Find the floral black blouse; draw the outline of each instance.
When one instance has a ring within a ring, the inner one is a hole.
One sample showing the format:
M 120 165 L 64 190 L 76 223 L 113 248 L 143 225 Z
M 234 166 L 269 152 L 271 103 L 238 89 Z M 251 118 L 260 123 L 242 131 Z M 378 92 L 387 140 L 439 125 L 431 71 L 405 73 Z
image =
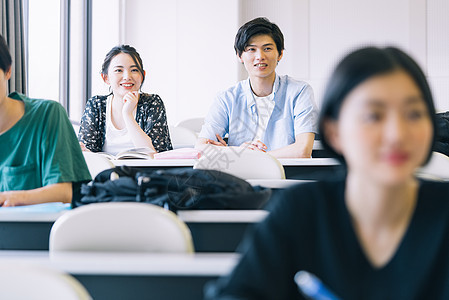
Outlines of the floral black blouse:
M 157 152 L 167 151 L 173 149 L 171 143 L 167 121 L 165 108 L 161 98 L 155 94 L 150 94 L 142 93 L 139 98 L 136 114 L 136 121 L 145 133 L 151 138 L 153 146 Z M 81 121 L 80 129 L 78 137 L 79 141 L 84 143 L 86 148 L 93 152 L 102 152 L 105 141 L 106 129 L 106 102 L 108 95 L 102 96 L 95 96 L 88 100 Z

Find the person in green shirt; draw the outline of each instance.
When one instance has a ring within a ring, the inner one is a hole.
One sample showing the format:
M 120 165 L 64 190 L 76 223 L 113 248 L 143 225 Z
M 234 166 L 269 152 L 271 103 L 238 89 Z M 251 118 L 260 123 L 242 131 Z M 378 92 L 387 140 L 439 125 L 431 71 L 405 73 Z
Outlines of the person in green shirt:
M 0 206 L 11 206 L 35 204 L 47 202 L 62 202 L 69 203 L 74 199 L 80 196 L 80 185 L 92 179 L 77 140 L 75 133 L 64 109 L 58 102 L 49 100 L 31 99 L 17 92 L 7 95 L 7 83 L 11 76 L 12 59 L 4 39 L 0 34 Z

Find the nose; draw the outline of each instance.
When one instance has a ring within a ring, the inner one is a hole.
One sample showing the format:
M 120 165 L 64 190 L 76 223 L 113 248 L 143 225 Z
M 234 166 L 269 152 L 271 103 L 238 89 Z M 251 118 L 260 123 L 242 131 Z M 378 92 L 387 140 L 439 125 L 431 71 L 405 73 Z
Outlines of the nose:
M 124 70 L 123 73 L 123 77 L 124 79 L 128 79 L 130 74 L 127 70 Z
M 265 55 L 263 51 L 259 49 L 258 49 L 255 54 L 256 59 L 263 60 L 265 57 Z
M 402 117 L 398 115 L 391 115 L 387 120 L 386 125 L 384 129 L 384 135 L 389 142 L 393 144 L 399 144 L 403 142 L 406 137 L 407 132 L 409 124 L 407 124 L 406 120 Z

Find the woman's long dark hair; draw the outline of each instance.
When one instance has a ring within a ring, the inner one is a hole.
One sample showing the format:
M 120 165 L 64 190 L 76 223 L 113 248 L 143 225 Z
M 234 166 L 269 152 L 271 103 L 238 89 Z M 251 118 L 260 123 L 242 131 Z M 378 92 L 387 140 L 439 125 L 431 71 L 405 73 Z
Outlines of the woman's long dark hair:
M 344 163 L 344 158 L 333 149 L 328 142 L 324 130 L 324 124 L 326 120 L 338 120 L 340 111 L 343 103 L 347 95 L 360 84 L 371 77 L 389 73 L 398 70 L 402 70 L 411 76 L 421 92 L 433 126 L 434 132 L 432 146 L 435 144 L 436 130 L 435 108 L 431 91 L 424 73 L 417 63 L 408 55 L 400 49 L 393 47 L 381 48 L 371 47 L 367 47 L 353 51 L 342 59 L 335 69 L 330 78 L 326 89 L 322 103 L 319 126 L 319 131 L 323 147 Z M 430 157 L 432 151 L 429 151 L 427 161 Z
M 1 34 L 0 36 L 0 69 L 4 72 L 6 73 L 10 68 L 12 64 L 12 59 L 10 54 L 9 49 L 5 40 L 3 36 Z

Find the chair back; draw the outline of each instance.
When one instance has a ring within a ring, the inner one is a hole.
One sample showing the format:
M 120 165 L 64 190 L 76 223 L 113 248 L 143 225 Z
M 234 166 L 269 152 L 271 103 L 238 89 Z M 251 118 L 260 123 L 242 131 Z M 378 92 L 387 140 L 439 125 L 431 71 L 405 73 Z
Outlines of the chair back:
M 264 152 L 251 150 L 241 147 L 221 147 L 208 145 L 202 149 L 203 153 L 202 156 L 194 166 L 195 169 L 210 169 L 222 171 L 244 179 L 285 179 L 285 173 L 282 164 L 274 157 Z
M 449 157 L 439 152 L 433 151 L 431 157 L 431 158 L 427 164 L 419 169 L 418 169 L 416 173 L 418 177 L 433 179 L 442 180 L 449 180 Z
M 79 121 L 71 120 L 70 121 L 75 132 L 76 136 L 78 136 L 80 128 L 80 123 Z
M 147 252 L 167 252 L 188 253 L 193 252 L 193 244 L 190 229 L 172 212 L 151 204 L 132 202 L 111 202 L 109 203 L 96 203 L 78 207 L 59 217 L 51 228 L 49 249 L 50 253 L 60 251 L 92 251 Z
M 114 164 L 107 158 L 101 154 L 92 152 L 84 151 L 83 150 L 83 155 L 87 165 L 92 178 L 93 180 L 97 174 L 104 170 L 109 169 L 114 167 Z
M 197 135 L 191 130 L 187 128 L 181 127 L 177 127 L 169 126 L 170 136 L 172 144 L 174 149 L 183 148 L 192 148 L 195 144 L 197 139 Z
M 198 134 L 201 130 L 204 123 L 204 117 L 198 117 L 196 118 L 191 118 L 180 121 L 176 126 L 177 127 L 183 127 L 188 129 Z
M 0 293 L 1 299 L 18 300 L 26 299 L 45 300 L 87 300 L 92 299 L 86 289 L 73 277 L 69 275 L 52 268 L 41 265 L 14 261 L 9 262 L 2 262 L 0 265 Z

